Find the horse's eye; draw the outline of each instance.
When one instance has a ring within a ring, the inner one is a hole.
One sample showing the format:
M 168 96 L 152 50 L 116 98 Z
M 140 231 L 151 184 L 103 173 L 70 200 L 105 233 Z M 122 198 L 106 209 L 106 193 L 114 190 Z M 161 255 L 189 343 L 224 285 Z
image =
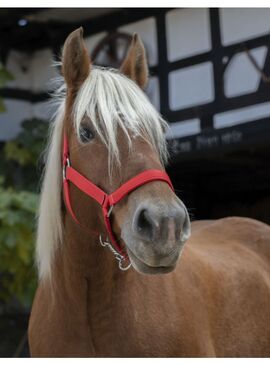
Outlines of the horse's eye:
M 83 143 L 86 143 L 90 141 L 94 138 L 94 133 L 87 127 L 80 127 L 80 131 L 79 132 L 80 138 Z

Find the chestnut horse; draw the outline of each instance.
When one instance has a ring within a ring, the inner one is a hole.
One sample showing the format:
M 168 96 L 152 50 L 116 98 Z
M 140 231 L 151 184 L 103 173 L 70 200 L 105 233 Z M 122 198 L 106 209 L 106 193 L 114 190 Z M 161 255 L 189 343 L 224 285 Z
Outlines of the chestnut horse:
M 167 154 L 164 132 L 166 124 L 150 103 L 141 89 L 146 86 L 148 75 L 145 53 L 141 40 L 135 34 L 120 71 L 92 66 L 83 41 L 81 28 L 69 35 L 63 48 L 62 67 L 64 82 L 61 88 L 60 104 L 53 126 L 42 190 L 38 225 L 37 254 L 40 281 L 33 304 L 29 327 L 29 343 L 32 356 L 53 357 L 199 357 L 270 356 L 270 229 L 268 225 L 246 218 L 227 218 L 214 221 L 194 222 L 190 239 L 190 221 L 185 206 L 175 194 L 164 172 Z M 84 191 L 81 185 L 85 184 L 96 192 L 113 193 L 131 179 L 141 177 L 149 170 L 159 172 L 156 178 L 132 189 L 121 198 L 106 215 L 110 226 L 104 224 L 103 212 L 99 202 Z M 115 246 L 105 243 L 113 252 L 102 246 L 111 226 L 112 231 L 109 236 L 114 237 L 122 251 L 128 255 L 124 259 Z M 121 261 L 121 267 L 127 271 L 120 270 L 114 255 Z M 72 182 L 71 171 L 77 176 Z M 63 193 L 63 181 L 68 192 Z M 77 187 L 75 181 L 85 182 Z M 63 149 L 65 160 L 63 169 Z

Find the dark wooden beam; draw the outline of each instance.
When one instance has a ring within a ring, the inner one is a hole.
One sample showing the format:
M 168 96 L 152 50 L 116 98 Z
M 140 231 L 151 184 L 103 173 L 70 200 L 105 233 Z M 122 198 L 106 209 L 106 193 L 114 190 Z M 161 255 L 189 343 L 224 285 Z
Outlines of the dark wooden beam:
M 75 29 L 81 26 L 84 28 L 84 35 L 87 36 L 103 31 L 108 31 L 113 30 L 125 24 L 141 20 L 142 19 L 163 13 L 169 10 L 165 8 L 123 8 L 118 11 L 113 13 L 90 19 L 86 21 L 74 22 L 51 21 L 43 22 L 36 22 L 30 21 L 25 27 L 21 27 L 17 24 L 18 20 L 18 16 L 13 18 L 14 22 L 8 28 L 0 26 L 0 42 L 3 48 L 10 48 L 25 51 L 32 51 L 47 47 L 55 49 L 60 48 L 68 34 Z
M 28 16 L 29 15 L 35 14 L 42 11 L 47 10 L 47 8 L 1 8 L 0 15 L 0 29 L 2 29 L 9 26 L 13 26 L 13 25 L 18 23 L 19 20 L 24 18 Z
M 35 93 L 29 90 L 19 89 L 12 89 L 7 88 L 3 89 L 0 89 L 0 97 L 3 97 L 9 99 L 13 99 L 23 101 L 33 102 L 32 103 L 45 101 L 49 98 L 49 94 L 45 92 L 41 93 Z

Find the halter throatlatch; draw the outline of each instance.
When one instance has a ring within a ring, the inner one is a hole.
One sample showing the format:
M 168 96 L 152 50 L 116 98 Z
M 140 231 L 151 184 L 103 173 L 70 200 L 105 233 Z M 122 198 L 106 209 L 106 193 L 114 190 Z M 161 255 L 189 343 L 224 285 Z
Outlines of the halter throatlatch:
M 69 181 L 80 190 L 93 199 L 101 206 L 105 225 L 110 241 L 111 242 L 103 242 L 100 235 L 100 241 L 103 246 L 108 246 L 111 250 L 119 262 L 120 269 L 125 270 L 130 267 L 130 263 L 127 267 L 122 264 L 128 260 L 128 255 L 121 247 L 116 238 L 111 227 L 110 216 L 113 206 L 116 204 L 132 191 L 143 185 L 153 181 L 163 181 L 167 183 L 173 191 L 173 186 L 168 175 L 167 175 L 165 171 L 157 170 L 146 170 L 132 178 L 120 186 L 119 188 L 109 195 L 92 182 L 79 173 L 71 166 L 69 152 L 67 136 L 64 133 L 63 148 L 63 190 L 66 207 L 75 222 L 80 225 L 80 224 L 72 208 L 69 190 Z

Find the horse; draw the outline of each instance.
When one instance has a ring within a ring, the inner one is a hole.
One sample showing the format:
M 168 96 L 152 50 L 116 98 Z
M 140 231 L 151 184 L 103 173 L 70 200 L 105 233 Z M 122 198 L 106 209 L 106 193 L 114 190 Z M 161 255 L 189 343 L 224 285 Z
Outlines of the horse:
M 83 31 L 81 27 L 71 33 L 65 41 L 62 54 L 62 72 L 63 80 L 57 100 L 58 106 L 50 136 L 39 209 L 36 254 L 39 276 L 39 283 L 32 306 L 28 331 L 30 352 L 32 357 L 261 357 L 270 355 L 270 229 L 268 225 L 249 218 L 229 217 L 211 221 L 190 222 L 189 215 L 183 202 L 175 193 L 165 168 L 168 157 L 165 135 L 167 124 L 150 102 L 144 92 L 149 77 L 145 49 L 138 35 L 134 34 L 127 54 L 119 70 L 93 66 L 83 41 Z

